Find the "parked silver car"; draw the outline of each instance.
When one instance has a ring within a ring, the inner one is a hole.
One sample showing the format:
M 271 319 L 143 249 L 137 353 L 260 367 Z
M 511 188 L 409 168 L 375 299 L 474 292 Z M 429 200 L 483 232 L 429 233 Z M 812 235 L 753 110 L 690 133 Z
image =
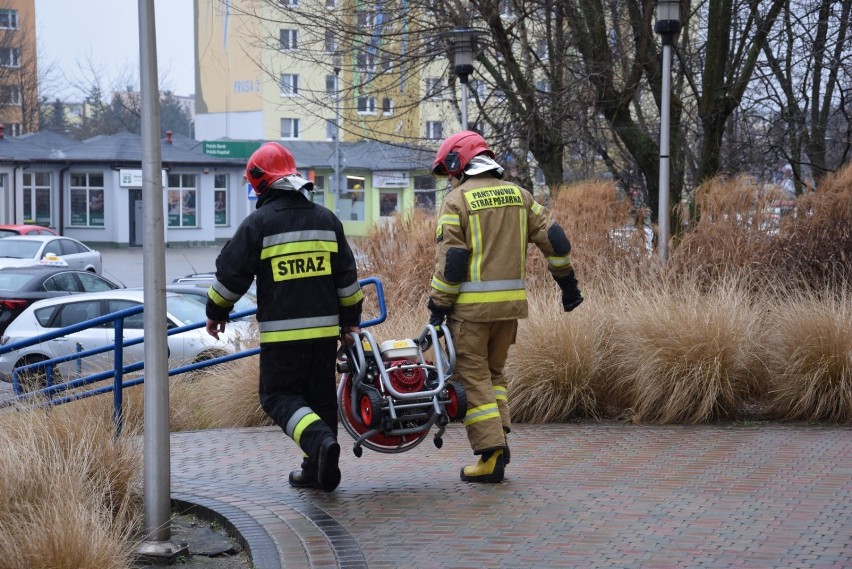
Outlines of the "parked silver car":
M 114 312 L 143 304 L 143 290 L 120 289 L 93 293 L 85 293 L 35 302 L 10 323 L 0 341 L 3 346 Z M 168 336 L 169 362 L 171 367 L 184 363 L 200 361 L 247 349 L 252 345 L 256 329 L 251 321 L 229 322 L 224 334 L 216 341 L 202 328 Z M 72 333 L 67 335 L 0 355 L 0 380 L 11 381 L 13 369 L 29 364 L 115 343 L 114 329 L 111 323 Z M 166 293 L 167 327 L 171 329 L 206 320 L 204 304 L 187 295 Z M 54 383 L 112 368 L 112 351 L 91 357 L 59 364 Z M 124 341 L 144 336 L 144 315 L 140 313 L 124 320 Z M 124 365 L 144 360 L 144 343 L 124 348 Z M 44 380 L 44 371 L 31 374 L 29 381 L 42 385 Z
M 60 258 L 68 269 L 85 270 L 100 275 L 102 271 L 102 257 L 99 251 L 90 248 L 76 239 L 60 236 L 40 235 L 19 236 L 7 237 L 0 239 L 0 268 L 30 266 L 42 264 L 49 264 L 52 259 Z

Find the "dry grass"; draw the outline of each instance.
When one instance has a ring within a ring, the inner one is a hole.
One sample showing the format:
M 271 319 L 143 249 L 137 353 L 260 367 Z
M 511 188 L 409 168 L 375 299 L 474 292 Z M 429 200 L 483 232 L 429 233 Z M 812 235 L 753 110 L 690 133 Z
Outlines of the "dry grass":
M 81 413 L 73 406 L 46 411 L 34 410 L 3 414 L 0 425 L 0 529 L 1 568 L 18 569 L 41 567 L 76 569 L 124 568 L 131 565 L 137 529 L 139 525 L 141 451 L 130 439 L 114 440 L 111 419 L 96 413 Z
M 511 350 L 506 369 L 509 391 L 509 402 L 513 421 L 535 423 L 564 422 L 574 418 L 598 419 L 609 402 L 610 367 L 608 363 L 611 350 L 611 319 L 607 317 L 608 306 L 602 295 L 593 292 L 581 308 L 568 315 L 562 311 L 558 291 L 552 283 L 549 290 L 539 289 L 530 292 L 530 318 L 520 321 L 516 343 Z
M 618 366 L 622 373 L 614 387 L 632 403 L 628 406 L 635 422 L 692 424 L 737 417 L 744 405 L 763 394 L 768 376 L 763 353 L 766 333 L 761 317 L 762 311 L 736 282 L 726 282 L 705 293 L 694 282 L 676 287 L 636 291 L 632 297 L 627 297 L 617 314 L 613 342 L 619 346 Z
M 839 292 L 805 293 L 797 295 L 772 309 L 772 323 L 776 332 L 771 353 L 772 375 L 770 398 L 775 415 L 782 419 L 852 424 L 852 297 L 847 289 Z

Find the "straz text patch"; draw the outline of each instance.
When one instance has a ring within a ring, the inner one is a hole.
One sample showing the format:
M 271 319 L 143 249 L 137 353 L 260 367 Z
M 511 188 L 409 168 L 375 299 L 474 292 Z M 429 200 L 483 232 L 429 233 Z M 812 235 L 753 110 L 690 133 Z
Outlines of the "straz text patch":
M 331 274 L 330 252 L 310 252 L 277 257 L 272 260 L 273 276 L 275 281 L 279 281 L 320 276 Z

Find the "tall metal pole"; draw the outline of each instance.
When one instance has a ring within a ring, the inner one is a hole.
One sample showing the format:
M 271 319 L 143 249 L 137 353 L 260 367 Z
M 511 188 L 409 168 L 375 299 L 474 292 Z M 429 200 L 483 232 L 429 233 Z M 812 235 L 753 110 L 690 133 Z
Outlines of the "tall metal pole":
M 662 69 L 660 119 L 660 162 L 659 173 L 658 252 L 661 263 L 665 263 L 667 259 L 670 240 L 670 169 L 670 128 L 672 51 L 675 36 L 680 32 L 682 25 L 680 18 L 680 0 L 657 0 L 655 31 L 661 35 L 662 45 Z
M 465 75 L 460 77 L 461 81 L 461 130 L 465 131 L 468 130 L 467 108 L 468 90 L 468 85 L 467 76 Z
M 170 466 L 168 356 L 167 338 L 163 324 L 166 318 L 165 293 L 165 258 L 159 100 L 154 0 L 139 0 L 141 120 L 143 194 L 144 221 L 146 229 L 143 240 L 144 324 L 144 350 L 145 370 L 144 393 L 143 481 L 144 503 L 144 534 L 147 540 L 140 545 L 138 552 L 141 557 L 172 558 L 186 553 L 187 547 L 178 548 L 170 540 Z
M 668 255 L 668 246 L 670 238 L 670 206 L 669 202 L 670 190 L 670 116 L 671 94 L 671 71 L 672 53 L 671 36 L 667 41 L 664 35 L 662 50 L 662 61 L 663 65 L 662 74 L 660 145 L 659 190 L 659 214 L 658 218 L 659 240 L 658 248 L 659 258 L 662 263 L 666 262 Z
M 342 194 L 341 172 L 340 147 L 340 91 L 339 80 L 341 68 L 340 65 L 340 54 L 336 52 L 334 56 L 335 90 L 335 118 L 334 141 L 334 189 L 335 209 L 338 219 L 340 216 L 340 201 Z

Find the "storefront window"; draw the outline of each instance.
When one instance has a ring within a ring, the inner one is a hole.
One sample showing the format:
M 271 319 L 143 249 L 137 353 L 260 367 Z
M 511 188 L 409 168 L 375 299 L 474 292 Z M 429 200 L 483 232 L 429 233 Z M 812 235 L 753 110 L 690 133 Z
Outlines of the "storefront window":
M 214 215 L 215 225 L 220 226 L 228 225 L 228 176 L 225 174 L 217 174 L 214 178 Z
M 23 175 L 23 209 L 24 223 L 42 225 L 46 227 L 51 226 L 51 190 L 50 186 L 51 174 L 46 172 L 25 172 Z
M 385 217 L 392 216 L 394 213 L 399 211 L 399 193 L 396 191 L 382 191 L 380 194 L 380 216 Z
M 314 203 L 325 206 L 325 176 L 315 176 L 314 183 L 314 190 L 311 196 L 311 201 Z
M 70 177 L 70 226 L 104 227 L 104 202 L 105 194 L 103 173 L 72 173 Z
M 187 174 L 168 174 L 168 227 L 197 227 L 196 199 L 197 195 L 196 176 Z
M 415 207 L 431 213 L 434 212 L 436 200 L 436 182 L 433 176 L 430 175 L 426 176 L 414 176 L 414 195 Z
M 339 197 L 338 204 L 339 216 L 342 221 L 365 221 L 365 178 L 347 176 L 346 183 L 346 189 Z

